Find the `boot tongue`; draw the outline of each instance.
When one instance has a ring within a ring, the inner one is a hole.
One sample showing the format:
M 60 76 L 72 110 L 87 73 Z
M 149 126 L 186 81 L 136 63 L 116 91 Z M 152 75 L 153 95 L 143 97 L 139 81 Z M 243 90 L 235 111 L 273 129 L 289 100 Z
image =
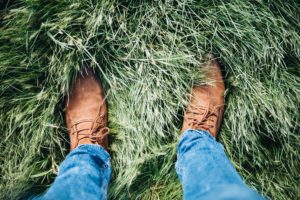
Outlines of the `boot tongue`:
M 72 127 L 72 134 L 76 133 L 76 132 L 81 135 L 82 134 L 88 134 L 90 131 L 92 127 L 92 125 L 94 121 L 93 119 L 81 119 L 83 120 L 79 120 L 75 122 L 73 122 Z
M 86 119 L 81 119 L 83 120 L 74 121 L 72 122 L 71 129 L 70 139 L 71 141 L 71 149 L 75 149 L 74 148 L 79 145 L 78 144 L 81 139 L 82 141 L 84 137 L 86 141 L 87 140 L 86 137 L 90 132 L 90 128 L 93 121 L 94 120 Z
M 220 107 L 216 107 L 216 108 L 208 113 L 206 124 L 210 127 L 209 130 L 210 128 L 209 132 L 214 135 L 218 134 L 217 133 L 217 128 L 219 123 L 218 120 L 219 122 L 220 110 L 221 108 Z

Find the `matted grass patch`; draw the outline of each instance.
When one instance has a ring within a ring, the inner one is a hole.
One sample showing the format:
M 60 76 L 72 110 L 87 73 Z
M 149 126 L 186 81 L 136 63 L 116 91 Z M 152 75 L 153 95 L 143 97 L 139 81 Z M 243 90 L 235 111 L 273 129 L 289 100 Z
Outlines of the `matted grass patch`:
M 16 199 L 25 198 L 43 191 L 54 181 L 59 164 L 70 150 L 64 120 L 63 104 L 64 96 L 81 68 L 93 67 L 99 74 L 106 90 L 109 108 L 109 126 L 112 131 L 112 140 L 111 149 L 112 155 L 113 175 L 109 191 L 110 199 L 182 199 L 182 191 L 175 172 L 176 148 L 182 121 L 182 113 L 192 85 L 206 82 L 201 70 L 205 64 L 205 54 L 212 53 L 222 65 L 226 76 L 226 109 L 220 139 L 233 163 L 248 184 L 271 199 L 297 199 L 300 195 L 300 137 L 299 128 L 300 114 L 300 24 L 300 6 L 297 0 L 279 1 L 249 1 L 231 0 L 227 1 L 155 0 L 150 1 L 50 0 L 26 0 L 0 1 L 0 122 L 0 199 Z

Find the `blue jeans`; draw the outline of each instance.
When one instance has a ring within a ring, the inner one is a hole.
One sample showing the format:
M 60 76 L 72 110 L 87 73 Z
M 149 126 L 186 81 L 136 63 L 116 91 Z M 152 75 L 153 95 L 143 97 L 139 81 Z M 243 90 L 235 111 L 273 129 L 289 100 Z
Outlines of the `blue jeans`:
M 222 145 L 215 140 L 208 132 L 202 131 L 196 131 L 190 129 L 184 133 L 179 143 L 178 150 L 178 159 L 176 163 L 176 170 L 183 187 L 184 199 L 189 200 L 207 199 L 220 200 L 231 200 L 264 199 L 260 195 L 251 189 L 245 184 L 232 165 L 226 156 Z M 40 199 L 61 199 L 65 200 L 74 199 L 83 200 L 81 199 L 97 200 L 107 199 L 107 192 L 111 174 L 110 156 L 103 148 L 97 145 L 81 145 L 70 153 L 61 164 L 59 173 L 53 184 L 50 188 Z

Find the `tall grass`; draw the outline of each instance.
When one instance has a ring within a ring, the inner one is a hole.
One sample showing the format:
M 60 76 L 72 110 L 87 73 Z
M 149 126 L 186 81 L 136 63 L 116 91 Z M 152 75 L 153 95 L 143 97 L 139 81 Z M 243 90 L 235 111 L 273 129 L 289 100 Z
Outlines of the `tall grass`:
M 59 165 L 69 150 L 67 134 L 64 122 L 63 99 L 74 79 L 82 68 L 91 67 L 99 73 L 106 91 L 109 107 L 109 126 L 112 131 L 111 150 L 112 154 L 113 174 L 109 192 L 110 199 L 182 199 L 182 192 L 174 168 L 176 157 L 176 145 L 179 138 L 183 111 L 192 85 L 206 82 L 202 72 L 206 59 L 205 54 L 211 53 L 218 58 L 224 70 L 227 88 L 225 118 L 219 139 L 224 145 L 228 155 L 247 183 L 263 194 L 273 199 L 297 199 L 300 195 L 299 181 L 300 157 L 299 109 L 300 105 L 300 24 L 300 5 L 296 0 L 256 1 L 246 1 L 232 0 L 228 1 L 156 0 L 149 1 L 91 0 L 17 0 L 13 1 L 0 1 L 0 119 L 1 123 L 0 130 L 0 199 L 19 199 L 42 192 L 53 182 Z

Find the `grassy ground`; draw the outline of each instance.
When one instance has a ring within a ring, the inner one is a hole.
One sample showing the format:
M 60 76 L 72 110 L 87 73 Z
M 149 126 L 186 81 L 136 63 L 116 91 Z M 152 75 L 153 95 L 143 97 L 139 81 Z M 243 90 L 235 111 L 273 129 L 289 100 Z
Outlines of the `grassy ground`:
M 68 152 L 67 132 L 64 125 L 63 98 L 80 68 L 93 67 L 100 75 L 103 81 L 108 95 L 109 111 L 109 126 L 112 131 L 112 153 L 113 175 L 109 194 L 111 199 L 182 199 L 182 193 L 174 168 L 176 157 L 176 144 L 179 137 L 183 109 L 187 99 L 191 86 L 206 81 L 199 69 L 204 66 L 206 53 L 213 53 L 223 65 L 227 88 L 225 117 L 220 138 L 230 158 L 247 183 L 263 194 L 277 200 L 296 199 L 300 196 L 300 156 L 300 114 L 300 25 L 300 6 L 297 0 L 264 0 L 250 1 L 230 0 L 226 1 L 156 0 L 149 1 L 93 0 L 24 0 L 6 1 L 0 0 L 0 122 L 0 199 L 20 199 L 45 190 L 52 182 L 57 172 L 58 166 Z

